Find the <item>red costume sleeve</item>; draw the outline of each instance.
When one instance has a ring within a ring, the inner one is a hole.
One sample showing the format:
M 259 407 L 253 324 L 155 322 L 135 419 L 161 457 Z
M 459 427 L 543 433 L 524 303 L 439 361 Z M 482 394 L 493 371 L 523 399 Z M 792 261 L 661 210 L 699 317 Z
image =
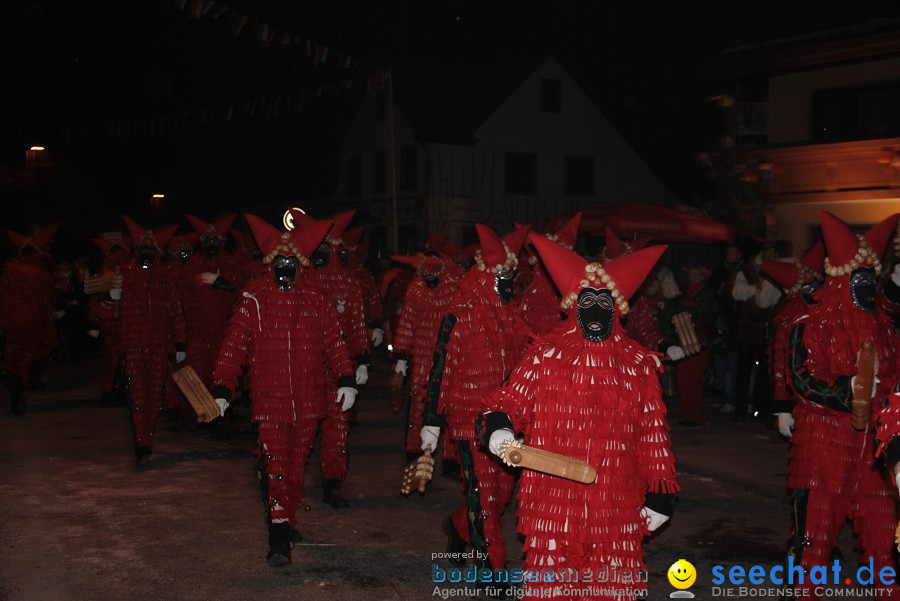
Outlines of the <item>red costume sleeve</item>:
M 639 424 L 640 434 L 638 449 L 639 460 L 638 465 L 647 488 L 647 492 L 669 494 L 677 492 L 680 488 L 676 481 L 676 468 L 669 435 L 669 428 L 665 418 L 666 412 L 658 382 L 651 372 L 646 378 L 641 379 L 642 387 L 640 398 L 644 400 L 642 419 Z
M 258 315 L 258 306 L 253 298 L 241 297 L 230 319 L 214 371 L 213 380 L 216 386 L 223 386 L 232 391 L 235 390 L 242 371 L 242 366 L 249 364 L 249 352 L 251 348 L 254 334 L 260 326 Z
M 322 309 L 322 318 L 324 337 L 323 346 L 330 373 L 336 377 L 338 386 L 355 386 L 355 372 L 347 345 L 343 338 L 337 312 L 323 296 L 318 304 Z
M 414 333 L 415 313 L 417 309 L 412 287 L 417 286 L 417 282 L 413 282 L 407 290 L 403 302 L 400 316 L 394 336 L 393 343 L 393 352 L 395 358 L 406 358 L 414 345 Z

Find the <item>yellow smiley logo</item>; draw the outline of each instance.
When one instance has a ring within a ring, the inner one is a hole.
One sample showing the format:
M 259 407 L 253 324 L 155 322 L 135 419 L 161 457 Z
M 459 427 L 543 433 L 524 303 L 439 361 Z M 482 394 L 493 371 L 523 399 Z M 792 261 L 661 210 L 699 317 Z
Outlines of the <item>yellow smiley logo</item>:
M 680 559 L 669 568 L 667 574 L 670 584 L 677 589 L 687 589 L 695 583 L 697 573 L 693 565 L 684 559 Z

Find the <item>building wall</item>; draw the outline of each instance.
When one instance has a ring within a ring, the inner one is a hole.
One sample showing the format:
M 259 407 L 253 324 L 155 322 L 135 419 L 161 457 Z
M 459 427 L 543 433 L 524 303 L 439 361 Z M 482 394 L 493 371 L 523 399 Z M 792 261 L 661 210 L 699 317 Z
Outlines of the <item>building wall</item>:
M 812 93 L 817 90 L 877 82 L 886 80 L 897 79 L 900 74 L 900 58 L 892 59 L 776 76 L 770 78 L 769 85 L 770 125 L 768 143 L 776 144 L 809 140 L 811 136 L 811 105 Z
M 822 210 L 830 212 L 851 225 L 862 226 L 872 226 L 892 214 L 900 211 L 900 190 L 895 190 L 893 195 L 888 195 L 883 198 L 861 195 L 857 198 L 848 198 L 841 200 L 824 197 L 820 200 L 811 200 L 807 202 L 777 205 L 774 212 L 775 224 L 772 237 L 790 239 L 794 244 L 795 252 L 799 256 L 813 244 L 812 234 L 819 222 L 818 211 Z

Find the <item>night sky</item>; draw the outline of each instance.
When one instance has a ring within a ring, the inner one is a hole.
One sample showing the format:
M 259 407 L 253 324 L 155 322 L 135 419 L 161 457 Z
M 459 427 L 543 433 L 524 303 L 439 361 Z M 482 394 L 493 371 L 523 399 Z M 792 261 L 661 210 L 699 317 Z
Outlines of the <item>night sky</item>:
M 337 177 L 336 153 L 345 127 L 364 91 L 365 74 L 401 55 L 462 59 L 476 66 L 544 52 L 555 54 L 668 186 L 687 203 L 705 193 L 693 157 L 714 139 L 722 119 L 704 98 L 726 88 L 748 100 L 764 100 L 765 87 L 753 80 L 707 81 L 701 68 L 724 47 L 764 36 L 794 33 L 866 16 L 886 14 L 897 2 L 692 2 L 467 0 L 463 1 L 400 0 L 376 1 L 227 0 L 217 6 L 232 10 L 215 19 L 216 4 L 200 19 L 189 18 L 195 0 L 92 1 L 0 0 L 0 46 L 5 57 L 0 95 L 0 189 L 5 221 L 12 227 L 60 219 L 97 230 L 123 212 L 151 220 L 148 199 L 153 192 L 166 192 L 176 210 L 208 216 L 244 207 L 328 194 Z M 304 46 L 280 44 L 284 33 L 329 47 L 330 59 L 319 64 L 308 56 Z M 25 149 L 34 144 L 47 146 L 49 167 L 24 171 Z M 229 15 L 249 17 L 238 37 Z M 260 39 L 264 22 L 273 38 L 268 46 Z M 352 70 L 338 64 L 338 57 L 354 61 Z M 344 88 L 349 73 L 357 78 L 352 88 Z M 228 120 L 223 112 L 229 106 L 239 107 Z M 316 98 L 319 86 L 330 90 Z

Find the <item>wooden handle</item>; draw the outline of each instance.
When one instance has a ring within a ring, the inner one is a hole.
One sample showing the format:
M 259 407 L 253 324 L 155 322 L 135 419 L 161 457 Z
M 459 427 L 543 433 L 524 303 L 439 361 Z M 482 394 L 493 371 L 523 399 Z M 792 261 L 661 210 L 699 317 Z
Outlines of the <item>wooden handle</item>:
M 219 407 L 212 395 L 191 366 L 187 366 L 174 372 L 172 377 L 197 414 L 199 422 L 209 422 L 219 417 L 220 413 Z
M 507 444 L 501 451 L 503 460 L 508 464 L 549 474 L 586 484 L 593 484 L 597 479 L 596 470 L 587 462 L 534 447 L 515 444 Z
M 851 414 L 853 428 L 858 431 L 864 431 L 868 427 L 871 416 L 871 392 L 877 368 L 877 357 L 871 340 L 865 340 L 857 356 L 857 372 L 852 391 Z

